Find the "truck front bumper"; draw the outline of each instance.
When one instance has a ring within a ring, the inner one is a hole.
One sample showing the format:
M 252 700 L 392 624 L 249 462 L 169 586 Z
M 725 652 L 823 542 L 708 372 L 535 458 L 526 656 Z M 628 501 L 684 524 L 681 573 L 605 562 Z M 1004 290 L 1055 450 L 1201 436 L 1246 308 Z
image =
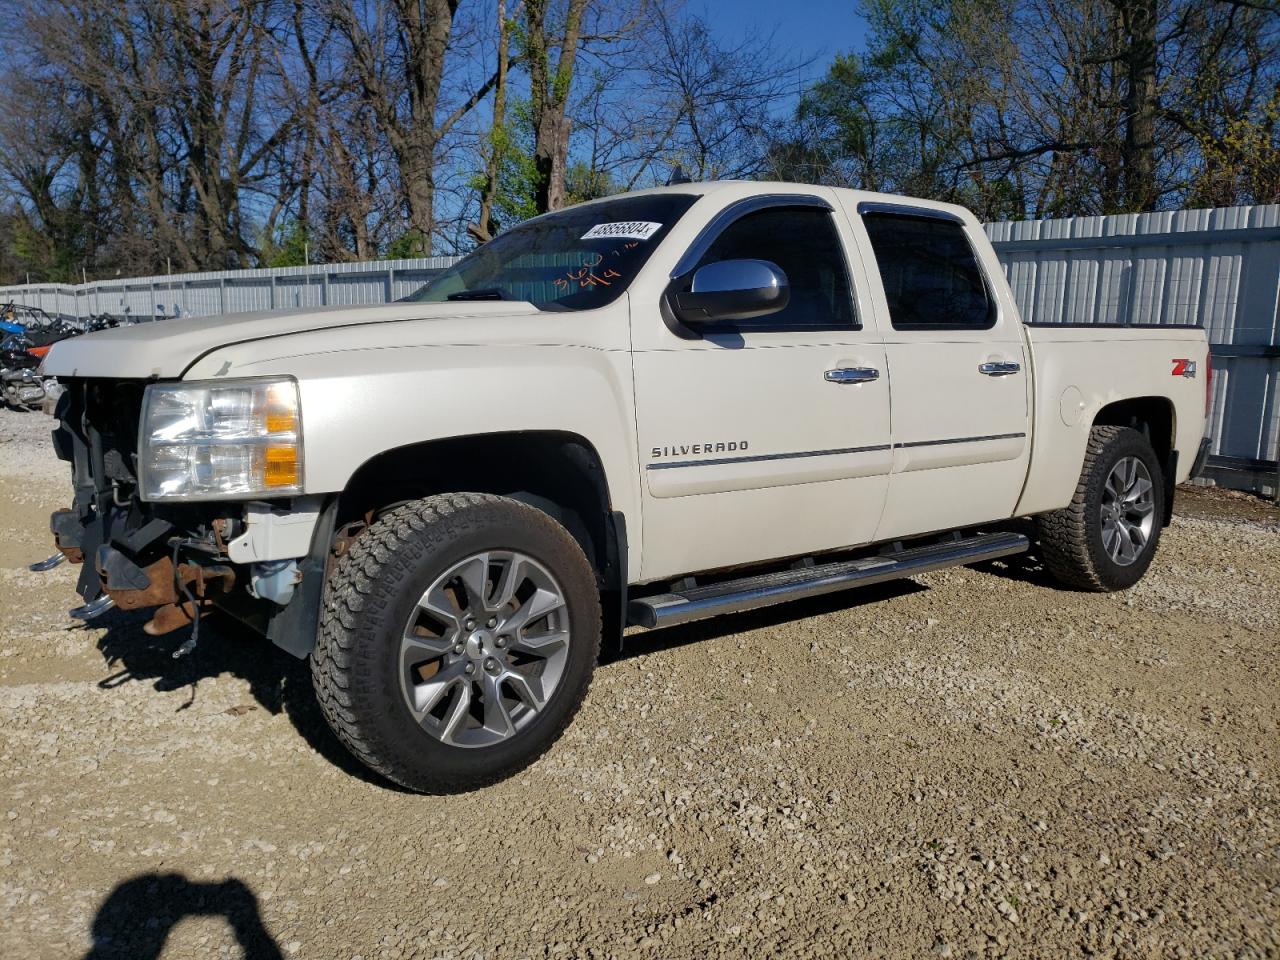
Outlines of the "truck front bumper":
M 202 607 L 220 606 L 294 655 L 306 656 L 313 645 L 336 508 L 336 497 L 297 496 L 285 501 L 233 501 L 166 504 L 145 502 L 137 495 L 136 440 L 142 393 L 141 384 L 70 380 L 59 402 L 54 444 L 58 456 L 71 464 L 74 496 L 69 508 L 54 512 L 49 523 L 59 552 L 81 568 L 76 590 L 95 615 L 114 606 L 127 610 L 154 609 L 153 619 L 144 629 L 151 635 L 166 633 L 197 620 Z

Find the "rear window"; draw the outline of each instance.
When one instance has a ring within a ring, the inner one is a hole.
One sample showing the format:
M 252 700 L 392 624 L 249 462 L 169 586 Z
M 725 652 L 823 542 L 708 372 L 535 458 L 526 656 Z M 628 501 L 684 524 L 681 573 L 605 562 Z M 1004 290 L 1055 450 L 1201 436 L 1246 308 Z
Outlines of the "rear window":
M 863 216 L 883 285 L 892 326 L 896 329 L 986 329 L 994 324 L 995 312 L 982 272 L 962 225 L 937 219 L 880 213 L 868 213 Z

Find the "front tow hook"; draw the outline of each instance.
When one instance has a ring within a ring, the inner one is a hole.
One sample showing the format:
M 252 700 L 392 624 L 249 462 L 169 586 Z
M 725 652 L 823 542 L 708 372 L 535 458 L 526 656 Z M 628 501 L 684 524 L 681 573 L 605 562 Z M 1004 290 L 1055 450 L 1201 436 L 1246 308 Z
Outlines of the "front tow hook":
M 69 610 L 69 615 L 73 618 L 86 621 L 90 620 L 111 609 L 115 606 L 115 602 L 111 595 L 104 595 L 89 603 Z
M 43 560 L 30 564 L 28 568 L 30 572 L 43 572 L 54 568 L 66 560 L 65 554 L 58 552 Z

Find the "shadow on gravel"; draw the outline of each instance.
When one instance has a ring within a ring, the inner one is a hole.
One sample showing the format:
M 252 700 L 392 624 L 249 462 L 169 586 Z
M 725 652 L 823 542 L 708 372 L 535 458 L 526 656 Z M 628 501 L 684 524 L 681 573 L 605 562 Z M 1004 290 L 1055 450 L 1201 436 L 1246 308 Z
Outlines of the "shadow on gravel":
M 386 789 L 405 793 L 404 789 L 376 775 L 359 763 L 335 737 L 320 711 L 314 694 L 307 662 L 291 656 L 233 620 L 216 614 L 206 615 L 201 623 L 199 644 L 191 653 L 174 660 L 173 653 L 191 634 L 184 629 L 159 637 L 150 637 L 142 631 L 151 611 L 128 613 L 112 610 L 93 621 L 93 628 L 107 628 L 96 644 L 112 673 L 97 685 L 107 691 L 131 682 L 150 683 L 156 691 L 189 690 L 188 699 L 176 709 L 184 711 L 196 703 L 200 681 L 228 674 L 246 681 L 256 705 L 274 715 L 283 712 L 309 745 L 324 759 L 347 774 Z
M 1013 519 L 990 529 L 1020 533 L 1028 537 L 1032 545 L 1029 551 L 994 560 L 973 564 L 972 569 L 995 576 L 1061 592 L 1076 593 L 1082 591 L 1062 583 L 1053 577 L 1045 566 L 1038 552 L 1036 524 L 1031 519 Z
M 1050 574 L 1034 549 L 1028 552 L 972 565 L 973 569 L 995 576 L 1061 592 L 1080 592 L 1058 581 Z
M 230 926 L 246 960 L 282 960 L 282 952 L 263 924 L 257 899 L 252 890 L 238 878 L 211 883 L 191 881 L 181 874 L 146 873 L 120 883 L 100 906 L 91 928 L 93 943 L 83 960 L 154 960 L 160 956 L 170 932 L 184 918 L 190 916 L 222 916 Z

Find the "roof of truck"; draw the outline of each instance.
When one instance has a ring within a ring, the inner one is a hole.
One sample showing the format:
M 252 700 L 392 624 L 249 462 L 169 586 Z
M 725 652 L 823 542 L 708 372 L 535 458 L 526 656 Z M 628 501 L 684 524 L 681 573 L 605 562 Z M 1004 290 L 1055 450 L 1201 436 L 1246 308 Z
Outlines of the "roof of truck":
M 744 196 L 765 193 L 836 193 L 853 206 L 864 202 L 903 205 L 945 212 L 970 220 L 974 217 L 971 212 L 959 205 L 903 195 L 811 184 L 777 181 L 753 181 L 725 179 L 684 183 L 632 191 L 626 193 L 583 202 L 587 204 L 607 201 L 621 196 L 648 195 L 670 193 L 710 196 L 722 193 L 736 193 Z

